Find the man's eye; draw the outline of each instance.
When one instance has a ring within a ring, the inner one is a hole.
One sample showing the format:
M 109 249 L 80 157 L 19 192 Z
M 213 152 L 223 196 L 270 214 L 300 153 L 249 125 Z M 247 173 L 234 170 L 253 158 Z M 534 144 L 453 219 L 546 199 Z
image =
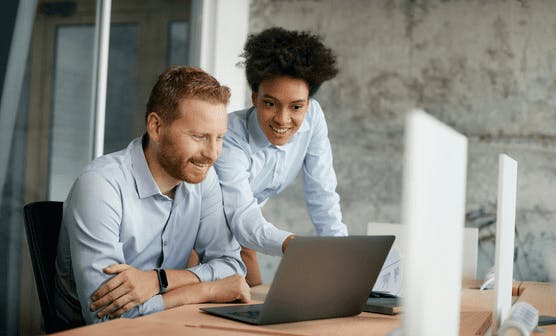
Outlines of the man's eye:
M 274 103 L 273 102 L 265 101 L 264 103 L 266 107 L 273 107 L 274 105 Z
M 294 105 L 292 108 L 292 109 L 297 110 L 301 109 L 305 106 L 301 105 Z
M 205 135 L 193 135 L 193 139 L 194 138 L 197 140 L 204 140 L 206 138 Z

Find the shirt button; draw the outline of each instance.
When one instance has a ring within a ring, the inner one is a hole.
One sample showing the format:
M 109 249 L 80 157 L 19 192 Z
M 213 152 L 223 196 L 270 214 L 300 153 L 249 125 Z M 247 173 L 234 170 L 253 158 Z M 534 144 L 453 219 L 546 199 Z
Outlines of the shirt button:
M 168 245 L 168 241 L 163 241 L 163 245 L 166 246 Z

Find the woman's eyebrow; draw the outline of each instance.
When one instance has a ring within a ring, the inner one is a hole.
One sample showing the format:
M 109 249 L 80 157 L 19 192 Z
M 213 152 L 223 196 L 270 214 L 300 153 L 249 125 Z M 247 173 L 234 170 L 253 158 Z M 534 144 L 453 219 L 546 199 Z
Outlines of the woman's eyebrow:
M 268 94 L 264 94 L 263 96 L 264 98 L 268 98 L 273 100 L 280 101 L 279 99 L 273 96 Z M 292 101 L 289 103 L 299 103 L 306 102 L 306 99 L 304 99 L 300 98 Z

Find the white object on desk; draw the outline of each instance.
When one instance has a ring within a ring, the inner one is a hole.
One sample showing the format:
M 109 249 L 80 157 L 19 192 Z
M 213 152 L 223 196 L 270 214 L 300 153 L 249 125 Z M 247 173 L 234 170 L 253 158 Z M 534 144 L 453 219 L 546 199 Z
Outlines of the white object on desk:
M 372 290 L 378 292 L 384 292 L 399 296 L 403 296 L 403 275 L 402 260 L 399 249 L 393 246 L 388 255 L 374 285 Z
M 537 325 L 539 320 L 539 313 L 537 309 L 528 303 L 524 302 L 518 302 L 510 310 L 508 318 L 504 320 L 498 332 L 498 335 L 505 336 L 530 336 Z
M 403 326 L 403 334 L 407 336 L 425 336 L 436 335 L 451 336 L 459 334 L 460 305 L 461 298 L 462 256 L 463 230 L 465 215 L 465 203 L 467 156 L 467 138 L 420 110 L 415 110 L 409 113 L 406 123 L 402 208 L 402 223 L 407 226 L 407 251 L 405 267 L 405 291 Z
M 514 252 L 515 224 L 517 179 L 517 161 L 504 154 L 499 154 L 498 201 L 496 231 L 495 262 L 495 293 L 494 314 L 496 326 L 500 326 L 502 322 L 509 316 L 512 302 L 512 291 Z
M 379 223 L 368 223 L 367 230 L 367 235 L 394 235 L 396 238 L 389 254 L 373 288 L 373 291 L 387 292 L 399 296 L 403 296 L 403 260 L 405 253 L 405 239 L 406 235 L 405 230 L 405 226 L 399 224 Z
M 398 270 L 395 271 L 394 276 L 388 276 L 390 279 L 399 280 L 395 275 L 399 275 L 403 277 L 403 267 L 404 259 L 407 254 L 406 249 L 406 235 L 405 228 L 402 224 L 396 223 L 387 223 L 369 222 L 367 226 L 367 235 L 392 235 L 397 236 L 390 254 L 384 267 L 379 276 L 379 280 L 386 275 L 392 272 L 386 267 L 395 263 Z M 476 277 L 478 252 L 478 228 L 465 227 L 463 231 L 464 235 L 463 244 L 463 256 L 462 275 L 464 278 L 475 279 Z M 376 288 L 377 284 L 372 290 L 379 291 L 387 291 L 403 297 L 403 280 L 398 281 L 392 281 L 388 288 L 380 289 Z M 397 249 L 398 260 L 393 259 L 397 257 L 394 254 Z

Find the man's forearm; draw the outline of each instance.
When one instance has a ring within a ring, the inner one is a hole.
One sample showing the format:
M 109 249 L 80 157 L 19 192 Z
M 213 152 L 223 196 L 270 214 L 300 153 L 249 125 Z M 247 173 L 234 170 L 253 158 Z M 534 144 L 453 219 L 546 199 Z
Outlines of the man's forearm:
M 134 317 L 141 314 L 140 310 L 134 309 L 148 301 L 159 293 L 159 285 L 156 272 L 150 271 L 141 271 L 127 265 L 117 264 L 109 267 L 104 270 L 105 274 L 113 272 L 118 275 L 103 285 L 92 297 L 94 301 L 89 308 L 95 312 L 96 318 L 100 321 L 108 317 L 111 318 L 122 316 L 129 317 Z M 177 290 L 183 288 L 200 285 L 199 278 L 192 272 L 188 270 L 182 270 L 166 269 L 166 274 L 168 281 L 167 291 Z M 203 285 L 198 288 L 192 288 L 192 290 L 186 290 L 179 292 L 177 296 L 169 295 L 168 299 L 170 307 L 191 303 L 206 302 L 210 298 Z M 148 313 L 159 311 L 165 308 L 166 304 L 166 298 L 163 300 L 159 297 L 154 305 L 150 304 L 142 310 Z M 130 287 L 145 290 L 152 287 L 155 287 L 149 290 L 150 294 L 140 293 L 136 291 L 130 291 L 123 293 L 129 287 L 120 281 L 125 281 L 135 285 Z M 122 274 L 126 272 L 128 273 L 122 279 Z M 137 276 L 137 274 L 143 276 L 140 280 Z M 147 287 L 148 283 L 153 283 Z
M 188 304 L 192 304 L 208 302 L 221 302 L 221 303 L 234 301 L 247 302 L 250 300 L 250 296 L 249 287 L 243 277 L 237 274 L 219 280 L 188 285 L 169 291 L 162 295 L 164 303 L 164 309 L 168 309 Z
M 205 302 L 210 301 L 208 295 L 206 287 L 203 283 L 196 283 L 194 284 L 186 285 L 170 290 L 162 295 L 164 304 L 164 310 L 168 309 L 181 306 L 183 305 L 201 303 Z
M 167 290 L 170 291 L 182 287 L 197 284 L 201 282 L 199 278 L 192 272 L 188 270 L 166 269 L 166 273 L 168 281 L 168 285 Z

